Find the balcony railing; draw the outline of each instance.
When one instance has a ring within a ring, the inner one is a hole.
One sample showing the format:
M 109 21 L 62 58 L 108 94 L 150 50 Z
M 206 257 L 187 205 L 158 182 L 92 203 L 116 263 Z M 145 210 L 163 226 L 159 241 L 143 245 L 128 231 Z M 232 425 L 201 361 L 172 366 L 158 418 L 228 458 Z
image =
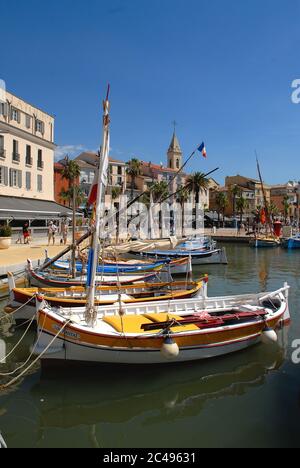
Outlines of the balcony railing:
M 20 154 L 18 153 L 12 153 L 12 161 L 18 163 L 20 162 Z
M 0 149 L 0 159 L 4 160 L 6 157 L 6 150 L 2 149 Z
M 37 168 L 40 169 L 44 169 L 44 162 L 42 161 L 38 161 L 37 164 Z
M 32 166 L 33 164 L 33 158 L 29 157 L 26 157 L 26 158 L 25 162 L 26 166 Z

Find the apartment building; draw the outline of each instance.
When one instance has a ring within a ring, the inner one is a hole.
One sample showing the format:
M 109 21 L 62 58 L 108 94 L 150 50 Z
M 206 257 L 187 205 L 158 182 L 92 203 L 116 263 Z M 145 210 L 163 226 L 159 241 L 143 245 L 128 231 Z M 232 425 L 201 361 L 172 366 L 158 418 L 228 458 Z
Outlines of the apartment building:
M 230 189 L 237 185 L 241 189 L 245 197 L 248 201 L 249 211 L 250 213 L 256 210 L 260 207 L 264 206 L 264 199 L 263 192 L 260 181 L 242 176 L 238 175 L 236 176 L 232 176 L 226 177 L 225 182 L 226 188 Z M 270 203 L 271 199 L 271 187 L 264 183 L 264 189 L 267 202 Z
M 41 200 L 53 200 L 53 173 L 54 147 L 54 117 L 6 91 L 4 100 L 0 101 L 0 196 L 31 198 Z

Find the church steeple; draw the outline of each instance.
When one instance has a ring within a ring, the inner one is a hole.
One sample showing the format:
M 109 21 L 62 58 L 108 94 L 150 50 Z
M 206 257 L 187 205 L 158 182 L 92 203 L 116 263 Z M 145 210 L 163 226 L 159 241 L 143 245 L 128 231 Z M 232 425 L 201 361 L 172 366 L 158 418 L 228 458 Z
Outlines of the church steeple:
M 174 130 L 173 136 L 167 153 L 168 159 L 168 168 L 174 169 L 177 170 L 182 166 L 182 156 L 183 156 L 179 143 L 178 139 Z

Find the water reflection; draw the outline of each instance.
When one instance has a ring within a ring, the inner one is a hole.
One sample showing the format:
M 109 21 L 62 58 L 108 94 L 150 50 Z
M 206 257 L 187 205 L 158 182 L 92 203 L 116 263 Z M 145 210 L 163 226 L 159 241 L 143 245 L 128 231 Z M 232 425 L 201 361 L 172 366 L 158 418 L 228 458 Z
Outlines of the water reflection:
M 10 433 L 15 447 L 24 444 L 24 434 L 31 432 L 31 446 L 45 446 L 49 429 L 75 430 L 72 436 L 79 439 L 83 426 L 91 446 L 105 446 L 104 441 L 97 439 L 96 432 L 101 433 L 101 426 L 124 424 L 127 428 L 134 419 L 141 418 L 143 426 L 159 427 L 162 421 L 175 423 L 182 419 L 195 417 L 200 414 L 210 400 L 221 400 L 229 396 L 241 396 L 253 388 L 262 386 L 270 373 L 279 370 L 285 359 L 285 350 L 280 346 L 269 346 L 259 345 L 251 350 L 216 360 L 199 363 L 163 367 L 133 368 L 102 366 L 83 368 L 43 370 L 40 376 L 34 375 L 27 397 L 19 389 L 13 398 L 8 394 L 0 410 L 0 426 Z M 16 408 L 22 403 L 22 416 L 16 414 Z

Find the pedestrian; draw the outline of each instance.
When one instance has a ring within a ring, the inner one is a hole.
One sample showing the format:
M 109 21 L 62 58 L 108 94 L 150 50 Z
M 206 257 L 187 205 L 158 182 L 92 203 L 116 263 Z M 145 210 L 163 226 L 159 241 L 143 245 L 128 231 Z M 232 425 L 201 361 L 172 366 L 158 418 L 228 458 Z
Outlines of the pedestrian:
M 24 244 L 29 244 L 30 233 L 29 232 L 29 224 L 26 222 L 23 226 L 23 238 Z
M 57 227 L 55 223 L 51 221 L 49 224 L 48 231 L 48 247 L 50 244 L 52 239 L 53 245 L 55 245 L 55 236 L 57 232 Z
M 66 245 L 67 243 L 69 228 L 67 221 L 65 222 L 63 222 L 61 228 L 61 236 L 62 234 L 61 244 L 62 244 Z

